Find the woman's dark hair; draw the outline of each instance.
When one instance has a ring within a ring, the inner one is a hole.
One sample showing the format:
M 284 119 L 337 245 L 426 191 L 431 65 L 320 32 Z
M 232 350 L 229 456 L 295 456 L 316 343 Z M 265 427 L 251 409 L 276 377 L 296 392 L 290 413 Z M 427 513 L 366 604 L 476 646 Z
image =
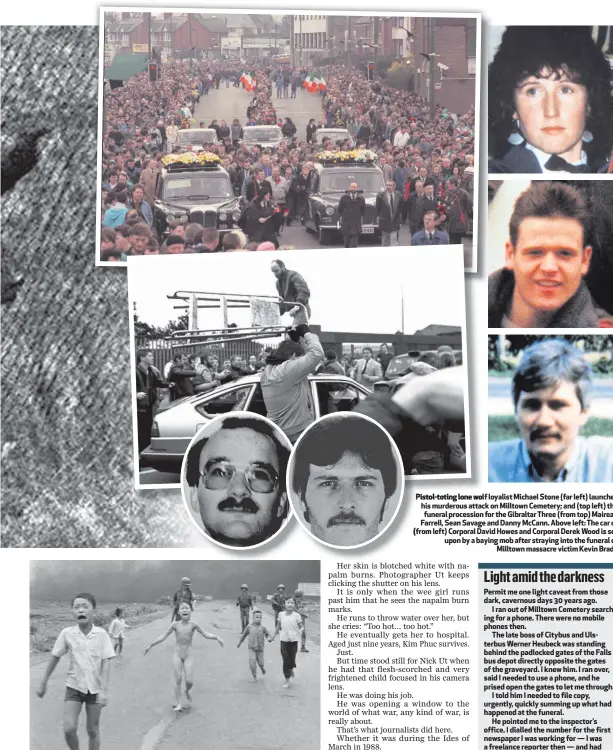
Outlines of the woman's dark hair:
M 345 454 L 354 455 L 366 466 L 380 471 L 382 476 L 386 501 L 397 489 L 397 470 L 396 457 L 389 438 L 382 428 L 369 420 L 356 415 L 338 414 L 319 421 L 309 428 L 302 438 L 296 450 L 293 465 L 292 487 L 296 495 L 307 505 L 306 491 L 311 465 L 328 467 L 338 463 Z M 382 519 L 385 507 L 384 503 L 381 512 Z
M 123 609 L 119 607 L 117 609 L 116 607 L 115 613 L 116 617 L 120 617 L 123 613 Z
M 489 67 L 488 97 L 489 103 L 489 149 L 491 158 L 502 158 L 510 147 L 507 139 L 513 128 L 513 115 L 515 111 L 515 90 L 518 84 L 530 76 L 542 77 L 543 70 L 551 71 L 549 77 L 565 73 L 570 80 L 586 87 L 589 110 L 585 127 L 593 134 L 593 141 L 582 146 L 592 160 L 599 161 L 609 157 L 613 141 L 613 100 L 612 85 L 613 73 L 607 59 L 591 37 L 591 27 L 514 26 L 506 28 L 495 56 Z

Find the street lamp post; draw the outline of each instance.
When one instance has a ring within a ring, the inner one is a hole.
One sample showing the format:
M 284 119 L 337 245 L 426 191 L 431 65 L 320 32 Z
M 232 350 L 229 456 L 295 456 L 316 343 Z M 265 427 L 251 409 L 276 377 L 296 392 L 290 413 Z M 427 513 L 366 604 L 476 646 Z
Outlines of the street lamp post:
M 436 109 L 435 100 L 435 87 L 436 65 L 435 40 L 435 18 L 429 18 L 429 39 L 428 44 L 430 56 L 429 59 L 429 101 L 430 119 L 434 122 Z

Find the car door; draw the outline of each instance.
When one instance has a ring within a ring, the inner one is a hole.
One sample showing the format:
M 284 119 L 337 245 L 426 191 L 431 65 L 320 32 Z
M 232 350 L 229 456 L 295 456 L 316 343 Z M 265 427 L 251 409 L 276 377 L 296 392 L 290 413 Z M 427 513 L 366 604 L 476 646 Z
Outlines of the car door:
M 240 411 L 245 409 L 250 396 L 252 395 L 254 384 L 248 383 L 214 390 L 208 394 L 199 402 L 195 405 L 195 409 L 198 415 L 205 418 L 205 422 L 199 422 L 197 429 L 210 420 L 221 414 L 225 414 L 231 411 Z
M 366 398 L 369 392 L 360 385 L 347 378 L 337 380 L 327 379 L 313 379 L 311 385 L 317 417 L 341 411 L 352 411 L 362 401 Z

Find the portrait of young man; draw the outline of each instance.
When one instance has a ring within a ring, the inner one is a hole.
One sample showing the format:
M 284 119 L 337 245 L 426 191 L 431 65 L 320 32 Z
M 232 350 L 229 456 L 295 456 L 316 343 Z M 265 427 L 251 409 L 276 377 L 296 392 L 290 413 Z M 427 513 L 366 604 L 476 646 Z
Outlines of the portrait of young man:
M 590 225 L 590 212 L 582 193 L 574 187 L 562 182 L 534 181 L 517 199 L 510 217 L 508 237 L 505 246 L 505 266 L 491 273 L 488 279 L 488 324 L 490 328 L 564 328 L 613 327 L 613 316 L 596 302 L 584 280 L 592 260 L 592 248 L 587 241 Z
M 592 399 L 593 381 L 592 368 L 584 353 L 564 339 L 552 338 L 538 341 L 525 349 L 512 379 L 512 389 L 515 418 L 521 438 L 489 443 L 488 482 L 613 482 L 613 437 L 581 437 L 580 432 L 587 422 Z
M 291 445 L 283 433 L 268 420 L 258 415 L 235 413 L 219 418 L 204 428 L 187 451 L 182 470 L 184 498 L 192 515 L 200 519 L 206 536 L 225 546 L 246 548 L 261 544 L 275 535 L 282 527 L 288 516 L 289 507 L 286 489 L 286 473 Z
M 390 524 L 399 506 L 403 489 L 403 469 L 399 454 L 387 432 L 373 421 L 357 414 L 341 413 L 328 416 L 315 423 L 306 431 L 297 444 L 290 472 L 291 498 L 297 516 L 318 540 L 335 547 L 351 547 L 361 545 L 373 540 Z

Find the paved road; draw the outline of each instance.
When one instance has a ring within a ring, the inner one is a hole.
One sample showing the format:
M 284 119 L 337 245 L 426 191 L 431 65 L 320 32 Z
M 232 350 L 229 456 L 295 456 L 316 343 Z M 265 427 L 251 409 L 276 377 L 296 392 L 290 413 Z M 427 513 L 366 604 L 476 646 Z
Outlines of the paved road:
M 203 120 L 207 126 L 213 118 L 226 120 L 228 126 L 236 116 L 244 126 L 246 119 L 246 109 L 252 98 L 243 88 L 226 87 L 223 82 L 219 90 L 212 89 L 207 97 L 203 95 L 194 113 L 196 124 Z M 297 128 L 297 134 L 302 141 L 306 138 L 306 127 L 310 118 L 319 121 L 322 113 L 320 96 L 311 94 L 300 88 L 295 99 L 276 98 L 276 89 L 273 89 L 273 100 L 279 118 L 291 117 Z M 280 245 L 288 245 L 298 249 L 315 249 L 320 247 L 316 236 L 306 231 L 301 225 L 294 225 L 285 228 L 280 240 Z M 472 237 L 465 237 L 464 244 L 465 267 L 472 267 Z M 406 226 L 400 231 L 400 245 L 410 245 L 410 234 Z M 361 238 L 360 245 L 366 247 L 372 244 L 373 238 L 365 235 Z M 342 246 L 342 238 L 338 238 L 335 246 Z
M 219 90 L 212 89 L 208 96 L 202 96 L 194 114 L 197 126 L 200 121 L 205 121 L 207 127 L 213 118 L 220 120 L 224 118 L 229 126 L 236 116 L 244 127 L 246 120 L 246 110 L 254 97 L 242 88 L 235 88 L 231 86 L 227 89 L 223 83 Z M 273 89 L 273 102 L 276 108 L 278 118 L 291 117 L 297 128 L 297 135 L 302 140 L 306 140 L 306 127 L 310 118 L 315 118 L 317 122 L 322 116 L 321 100 L 319 96 L 310 94 L 303 89 L 298 91 L 295 99 L 277 99 Z
M 278 638 L 266 647 L 267 675 L 256 683 L 252 682 L 248 667 L 246 643 L 236 649 L 240 628 L 238 611 L 233 602 L 212 602 L 199 605 L 193 615 L 194 622 L 225 639 L 225 648 L 196 634 L 194 640 L 195 682 L 192 709 L 177 716 L 172 710 L 173 686 L 171 660 L 173 645 L 171 637 L 144 656 L 144 646 L 163 632 L 170 622 L 170 616 L 128 632 L 123 655 L 112 662 L 109 703 L 102 713 L 101 736 L 103 750 L 196 750 L 294 750 L 298 736 L 301 750 L 319 750 L 319 718 L 320 646 L 310 643 L 310 654 L 298 655 L 295 683 L 288 690 L 284 689 Z M 30 750 L 65 750 L 62 728 L 62 703 L 67 662 L 63 657 L 50 681 L 45 699 L 39 700 L 33 692 L 44 671 L 45 661 L 31 668 L 32 697 L 30 723 Z M 88 747 L 82 714 L 79 732 L 81 747 Z M 264 624 L 271 630 L 273 622 L 269 607 L 264 606 Z
M 488 413 L 493 414 L 513 414 L 511 378 L 491 377 L 488 380 Z M 596 378 L 593 382 L 593 401 L 590 411 L 593 416 L 613 418 L 613 383 L 608 379 Z

